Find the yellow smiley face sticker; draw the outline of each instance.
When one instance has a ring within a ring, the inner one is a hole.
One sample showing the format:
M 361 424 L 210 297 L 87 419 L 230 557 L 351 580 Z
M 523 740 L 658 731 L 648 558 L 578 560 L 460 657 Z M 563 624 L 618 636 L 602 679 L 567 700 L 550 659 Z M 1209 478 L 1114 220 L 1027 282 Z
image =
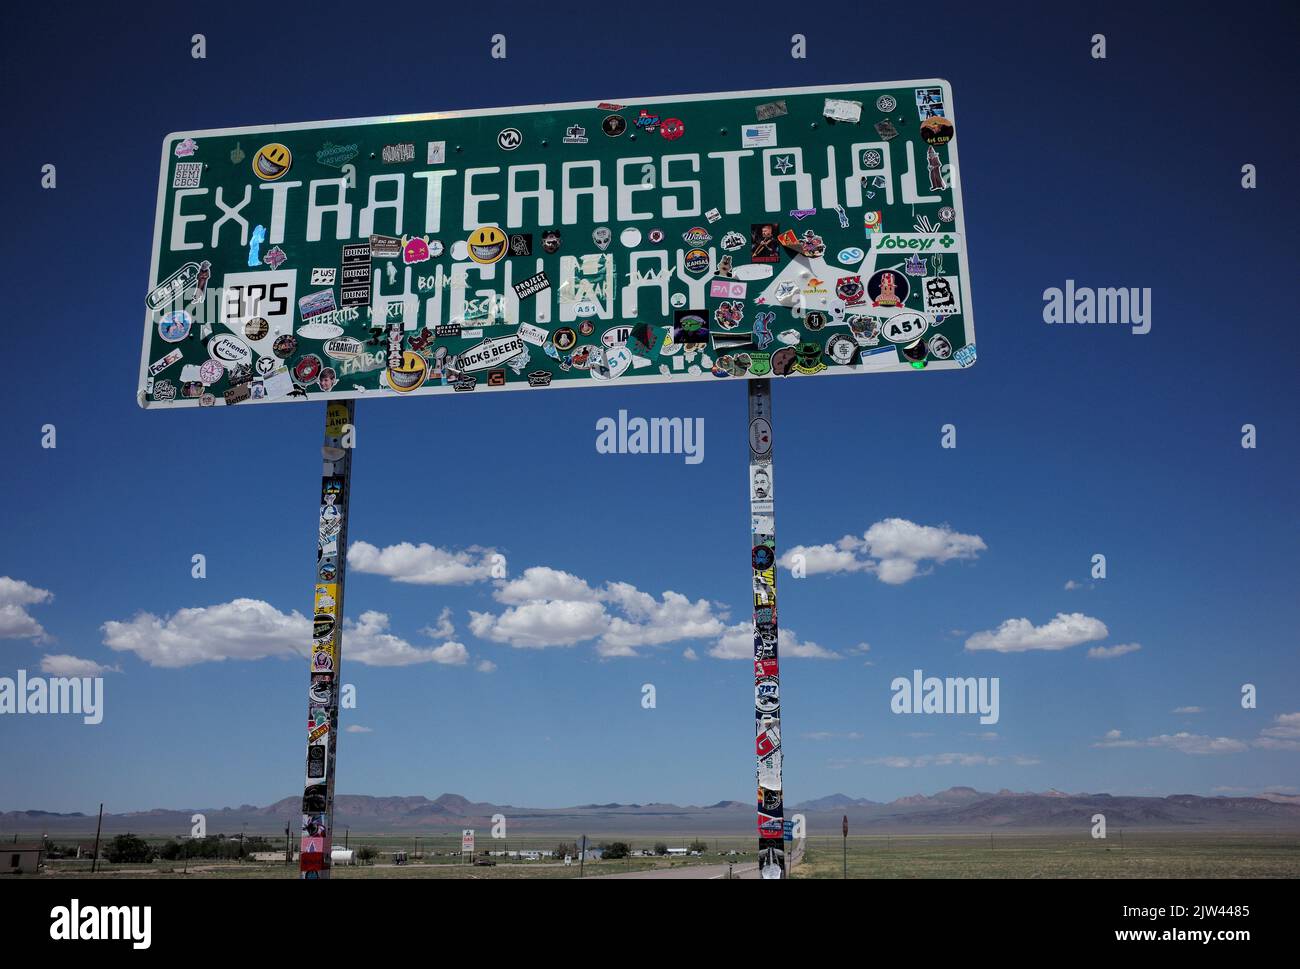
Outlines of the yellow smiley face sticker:
M 264 146 L 253 156 L 252 167 L 255 174 L 259 179 L 268 181 L 279 179 L 290 169 L 292 162 L 292 154 L 286 146 L 278 143 L 272 143 Z
M 471 234 L 468 241 L 469 254 L 472 260 L 481 264 L 491 264 L 497 262 L 505 255 L 507 247 L 507 238 L 502 230 L 494 226 L 481 227 Z
M 407 350 L 403 352 L 399 367 L 387 369 L 387 378 L 389 386 L 395 391 L 402 393 L 407 393 L 419 388 L 425 381 L 428 370 L 428 363 L 418 352 Z

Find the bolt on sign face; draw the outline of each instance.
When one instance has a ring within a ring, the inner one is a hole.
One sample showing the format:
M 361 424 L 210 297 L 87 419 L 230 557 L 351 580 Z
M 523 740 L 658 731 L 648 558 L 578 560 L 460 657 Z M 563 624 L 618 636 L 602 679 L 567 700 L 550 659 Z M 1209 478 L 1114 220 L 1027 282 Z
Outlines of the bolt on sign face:
M 430 394 L 962 368 L 976 360 L 952 90 L 944 80 L 918 80 L 563 104 L 175 133 L 164 140 L 137 397 L 143 407 L 229 406 L 311 398 L 412 397 Z

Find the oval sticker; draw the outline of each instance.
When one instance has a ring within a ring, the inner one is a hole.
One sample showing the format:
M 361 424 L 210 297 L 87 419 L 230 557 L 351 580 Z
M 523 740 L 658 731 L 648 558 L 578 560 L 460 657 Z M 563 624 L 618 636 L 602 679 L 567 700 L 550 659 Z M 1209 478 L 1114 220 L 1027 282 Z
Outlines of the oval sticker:
M 252 351 L 241 339 L 228 334 L 220 334 L 211 338 L 208 343 L 208 351 L 211 358 L 225 364 L 251 363 Z
M 887 339 L 894 343 L 910 343 L 921 337 L 929 327 L 929 319 L 923 314 L 916 312 L 909 311 L 896 314 L 882 322 L 881 333 Z

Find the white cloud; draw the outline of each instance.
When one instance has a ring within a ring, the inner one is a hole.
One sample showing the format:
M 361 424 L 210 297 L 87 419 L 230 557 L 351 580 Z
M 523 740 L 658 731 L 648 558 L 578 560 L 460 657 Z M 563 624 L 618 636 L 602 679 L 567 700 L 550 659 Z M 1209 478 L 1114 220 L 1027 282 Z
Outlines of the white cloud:
M 598 589 L 571 573 L 536 565 L 514 579 L 498 582 L 493 597 L 509 607 L 499 614 L 471 612 L 470 630 L 478 637 L 520 648 L 544 648 L 552 646 L 570 646 L 594 638 L 597 654 L 605 658 L 637 656 L 641 648 L 687 640 L 712 639 L 724 633 L 726 612 L 705 599 L 692 600 L 670 589 L 657 598 L 625 582 L 611 582 Z
M 994 631 L 981 631 L 966 640 L 965 649 L 969 651 L 989 650 L 1000 652 L 1019 652 L 1033 650 L 1061 650 L 1086 642 L 1104 638 L 1109 634 L 1106 625 L 1099 620 L 1080 613 L 1058 613 L 1056 617 L 1040 627 L 1035 627 L 1027 618 L 1007 619 Z
M 41 668 L 43 673 L 54 676 L 67 676 L 74 677 L 97 676 L 111 672 L 121 672 L 120 667 L 103 665 L 91 660 L 65 654 L 48 654 L 42 657 Z
M 778 634 L 778 643 L 779 655 L 783 657 L 792 657 L 826 659 L 837 659 L 841 658 L 838 654 L 811 641 L 801 641 L 793 630 L 779 629 Z
M 475 547 L 458 551 L 450 551 L 424 543 L 417 545 L 407 542 L 380 548 L 363 541 L 353 541 L 348 548 L 348 567 L 357 571 L 385 576 L 396 582 L 423 585 L 460 585 L 491 579 L 497 554 L 494 550 Z M 504 567 L 504 557 L 499 560 L 500 567 Z
M 754 634 L 752 622 L 743 622 L 731 625 L 708 652 L 711 657 L 719 659 L 727 659 L 754 660 Z
M 24 581 L 5 576 L 0 578 L 0 638 L 31 638 L 39 642 L 48 639 L 44 628 L 27 610 L 27 606 L 44 604 L 53 600 L 53 594 L 47 590 L 37 588 Z
M 345 728 L 347 733 L 359 734 L 370 733 L 374 732 L 372 728 L 359 725 L 350 725 Z
M 1203 708 L 1198 706 L 1184 706 L 1173 709 L 1173 714 L 1198 714 L 1204 712 Z
M 471 611 L 470 631 L 478 638 L 522 648 L 544 648 L 554 646 L 570 646 L 599 635 L 607 628 L 609 617 L 601 603 L 550 600 L 524 603 L 507 609 L 500 615 Z
M 109 621 L 102 625 L 105 645 L 116 651 L 133 653 L 154 667 L 178 668 L 211 661 L 244 660 L 308 655 L 312 632 L 311 621 L 297 612 L 283 613 L 262 600 L 239 598 L 227 603 L 180 610 L 170 616 L 161 617 L 142 612 L 127 622 Z M 462 666 L 468 659 L 468 652 L 461 643 L 445 643 L 435 648 L 419 648 L 388 632 L 389 617 L 383 613 L 367 610 L 356 621 L 344 620 L 343 659 L 378 666 L 400 666 L 426 662 Z
M 741 622 L 728 626 L 708 653 L 711 657 L 719 659 L 736 659 L 754 661 L 754 636 L 752 622 Z M 783 657 L 826 659 L 841 659 L 840 655 L 811 641 L 801 641 L 792 629 L 778 628 L 778 654 Z
M 1064 589 L 1067 591 L 1073 591 L 1082 588 L 1082 584 L 1070 578 L 1064 585 Z
M 414 646 L 405 640 L 388 632 L 389 618 L 386 614 L 372 610 L 363 612 L 356 621 L 345 620 L 343 634 L 343 657 L 345 661 L 354 661 L 373 666 L 404 666 L 428 662 L 444 665 L 464 665 L 469 659 L 468 651 L 462 643 L 448 642 L 432 648 L 422 648 Z
M 543 566 L 536 566 L 526 569 L 522 575 L 511 580 L 499 583 L 493 597 L 502 603 L 515 605 L 538 600 L 559 600 L 583 602 L 595 602 L 600 600 L 600 594 L 585 581 L 567 572 Z
M 1260 736 L 1252 742 L 1253 746 L 1261 749 L 1282 750 L 1300 750 L 1300 713 L 1287 713 L 1276 716 L 1273 725 L 1263 729 Z
M 791 570 L 798 557 L 802 557 L 804 576 L 826 573 L 865 571 L 871 568 L 872 563 L 858 557 L 852 549 L 839 547 L 833 544 L 825 544 L 813 546 L 798 545 L 790 547 L 778 560 L 781 567 Z
M 478 662 L 475 667 L 477 671 L 485 674 L 494 672 L 497 668 L 496 664 L 490 660 L 484 659 Z
M 1088 659 L 1109 659 L 1114 658 L 1138 651 L 1142 648 L 1140 644 L 1135 643 L 1090 647 L 1086 654 Z
M 425 627 L 420 631 L 425 635 L 434 639 L 449 639 L 455 635 L 455 627 L 451 618 L 453 610 L 449 607 L 443 607 L 436 623 Z
M 948 525 L 934 526 L 920 525 L 904 519 L 890 518 L 875 523 L 860 537 L 846 535 L 837 542 L 812 546 L 794 546 L 780 557 L 780 564 L 788 570 L 801 558 L 805 576 L 823 573 L 864 571 L 874 573 L 881 582 L 895 585 L 905 583 L 920 574 L 922 564 L 928 562 L 940 564 L 959 559 L 972 559 L 988 547 L 980 536 L 955 532 Z
M 699 657 L 695 650 L 688 646 L 683 652 L 683 658 L 689 661 L 697 661 Z
M 723 621 L 715 612 L 713 604 L 704 599 L 693 601 L 680 593 L 665 591 L 659 600 L 626 583 L 610 583 L 603 598 L 622 610 L 628 618 L 613 616 L 605 633 L 597 645 L 597 652 L 604 656 L 631 656 L 641 646 L 662 644 L 689 639 L 709 639 L 720 635 L 725 629 Z
M 1091 745 L 1098 748 L 1159 748 L 1176 750 L 1182 753 L 1199 755 L 1208 754 L 1234 753 L 1246 750 L 1248 745 L 1241 741 L 1224 737 L 1213 737 L 1182 732 L 1170 735 L 1165 734 L 1143 739 L 1124 739 L 1119 731 L 1113 730 L 1107 733 L 1103 739 Z
M 253 660 L 276 656 L 301 656 L 311 640 L 311 622 L 298 612 L 283 613 L 261 600 L 241 598 L 213 606 L 182 609 L 167 618 L 143 612 L 126 622 L 108 621 L 101 626 L 105 645 L 118 652 L 132 652 L 154 667 L 177 668 L 208 661 Z

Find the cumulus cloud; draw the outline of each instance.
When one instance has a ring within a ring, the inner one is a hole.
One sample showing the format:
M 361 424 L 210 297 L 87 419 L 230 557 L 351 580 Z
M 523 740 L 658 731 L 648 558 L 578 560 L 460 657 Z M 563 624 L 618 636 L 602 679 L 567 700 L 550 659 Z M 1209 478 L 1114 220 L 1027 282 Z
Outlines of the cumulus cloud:
M 452 611 L 450 607 L 444 607 L 441 612 L 436 622 L 425 627 L 420 631 L 426 636 L 436 639 L 449 639 L 455 635 L 455 627 L 451 619 Z
M 447 550 L 425 543 L 415 544 L 404 542 L 380 548 L 363 541 L 355 541 L 349 544 L 347 559 L 349 568 L 360 572 L 385 576 L 396 582 L 421 585 L 461 585 L 491 579 L 494 568 L 505 569 L 505 559 L 494 550 L 474 547 L 458 551 Z
M 614 656 L 634 655 L 637 647 L 662 644 L 689 639 L 709 639 L 719 635 L 726 629 L 722 618 L 707 599 L 693 600 L 677 592 L 665 591 L 659 599 L 638 590 L 629 583 L 610 583 L 605 589 L 604 599 L 623 612 L 623 616 L 613 616 L 597 647 L 601 655 Z
M 536 565 L 515 578 L 498 582 L 493 597 L 508 607 L 499 614 L 471 611 L 470 629 L 476 637 L 520 648 L 563 647 L 594 639 L 597 653 L 603 657 L 636 656 L 641 648 L 686 640 L 713 639 L 724 633 L 727 613 L 705 599 L 693 600 L 670 589 L 657 598 L 625 582 L 611 582 L 599 588 L 568 572 Z
M 492 597 L 506 607 L 502 612 L 470 611 L 470 631 L 478 638 L 519 648 L 568 647 L 591 640 L 597 654 L 604 658 L 638 656 L 646 649 L 690 640 L 711 643 L 707 654 L 717 659 L 753 659 L 753 633 L 750 621 L 728 624 L 729 612 L 708 599 L 694 599 L 670 589 L 656 596 L 625 582 L 609 582 L 599 587 L 573 574 L 544 566 L 534 566 L 512 579 L 498 581 Z M 791 630 L 782 629 L 778 647 L 785 656 L 830 659 L 839 655 L 815 642 L 800 640 Z M 700 658 L 695 649 L 688 646 L 681 655 L 689 661 Z
M 1143 739 L 1125 738 L 1119 730 L 1111 730 L 1099 741 L 1091 746 L 1098 748 L 1155 748 L 1170 749 L 1186 754 L 1200 755 L 1209 754 L 1235 753 L 1247 750 L 1248 744 L 1232 738 L 1198 735 L 1187 732 L 1159 735 Z
M 33 639 L 39 642 L 48 638 L 44 628 L 28 611 L 29 606 L 45 604 L 53 600 L 53 594 L 47 590 L 38 588 L 24 581 L 5 576 L 0 578 L 0 638 Z
M 1034 626 L 1027 618 L 1007 619 L 996 630 L 978 632 L 966 640 L 965 649 L 969 651 L 987 650 L 1007 653 L 1035 650 L 1062 650 L 1086 642 L 1105 638 L 1109 633 L 1105 623 L 1081 613 L 1058 613 L 1056 617 L 1041 626 Z
M 497 668 L 496 664 L 490 660 L 484 659 L 478 662 L 475 667 L 477 671 L 485 674 L 494 672 Z
M 809 546 L 793 546 L 780 557 L 779 564 L 790 571 L 800 567 L 804 575 L 862 571 L 872 573 L 882 582 L 895 585 L 902 584 L 930 570 L 922 567 L 926 563 L 940 564 L 959 559 L 972 559 L 988 547 L 980 536 L 956 532 L 947 525 L 934 526 L 922 525 L 900 518 L 890 518 L 875 523 L 861 536 L 846 535 L 834 543 Z
M 1300 712 L 1277 715 L 1272 725 L 1263 729 L 1260 736 L 1253 741 L 1252 745 L 1260 749 L 1283 750 L 1300 750 Z
M 42 672 L 48 675 L 74 677 L 97 676 L 111 672 L 121 672 L 120 667 L 103 665 L 95 661 L 66 654 L 48 654 L 42 657 L 41 666 Z
M 751 621 L 729 625 L 708 653 L 712 658 L 722 659 L 754 660 L 754 635 Z M 802 641 L 792 629 L 778 628 L 778 650 L 779 656 L 822 659 L 840 659 L 840 655 L 811 641 Z
M 417 647 L 388 631 L 389 618 L 386 614 L 375 611 L 365 611 L 356 621 L 344 620 L 343 653 L 345 661 L 355 661 L 374 666 L 404 666 L 428 662 L 446 665 L 465 665 L 470 657 L 463 643 L 448 642 L 432 648 Z
M 1111 659 L 1137 651 L 1142 648 L 1140 644 L 1134 643 L 1090 647 L 1086 654 L 1088 659 Z
M 515 605 L 538 600 L 558 600 L 582 602 L 598 602 L 601 595 L 585 581 L 567 572 L 543 566 L 534 566 L 525 570 L 522 575 L 508 581 L 501 582 L 493 595 L 496 600 L 505 604 Z
M 118 652 L 132 652 L 152 667 L 179 668 L 205 662 L 305 656 L 311 643 L 312 622 L 296 611 L 284 613 L 262 600 L 239 598 L 227 603 L 179 610 L 170 616 L 158 616 L 143 611 L 128 621 L 108 621 L 101 626 L 105 645 Z M 344 659 L 368 665 L 399 666 L 430 662 L 447 665 L 464 665 L 469 657 L 463 644 L 450 642 L 431 648 L 417 647 L 388 631 L 389 619 L 385 613 L 366 611 L 356 620 L 344 620 Z
M 143 611 L 127 622 L 109 621 L 103 624 L 104 644 L 116 651 L 134 653 L 145 662 L 155 667 L 176 668 L 212 661 L 254 660 L 277 656 L 300 656 L 311 641 L 311 622 L 297 611 L 282 613 L 265 601 L 239 597 L 231 602 L 211 606 L 181 609 L 169 617 L 160 617 Z
M 562 600 L 543 600 L 510 607 L 500 614 L 470 611 L 470 630 L 478 638 L 521 648 L 543 648 L 557 646 L 571 646 L 600 635 L 608 625 L 608 617 L 603 604 Z
M 344 729 L 347 733 L 360 734 L 369 733 L 373 733 L 373 728 L 360 725 L 350 725 Z

